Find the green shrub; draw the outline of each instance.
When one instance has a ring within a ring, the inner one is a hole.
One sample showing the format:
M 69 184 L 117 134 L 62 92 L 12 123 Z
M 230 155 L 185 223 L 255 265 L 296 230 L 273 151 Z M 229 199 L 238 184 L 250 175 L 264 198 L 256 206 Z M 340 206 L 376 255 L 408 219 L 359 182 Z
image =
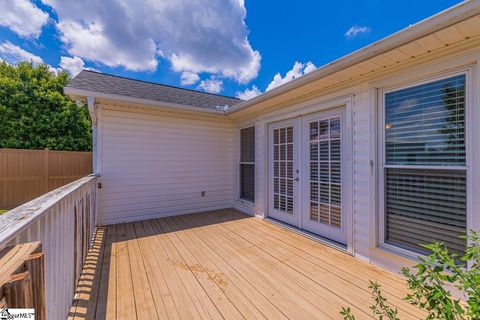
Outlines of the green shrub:
M 410 293 L 405 297 L 406 301 L 427 312 L 426 319 L 443 319 L 447 320 L 468 319 L 480 319 L 480 236 L 478 232 L 471 231 L 467 237 L 467 247 L 464 256 L 451 254 L 446 246 L 438 242 L 423 246 L 431 252 L 426 258 L 419 258 L 419 263 L 413 267 L 417 271 L 407 268 L 403 268 L 402 273 L 407 278 L 407 282 Z M 387 299 L 383 297 L 378 283 L 369 281 L 374 303 L 371 307 L 375 319 L 398 320 L 397 309 L 392 308 L 388 303 Z M 340 313 L 347 320 L 355 320 L 350 308 L 343 307 Z M 456 288 L 464 301 L 453 296 L 450 289 Z

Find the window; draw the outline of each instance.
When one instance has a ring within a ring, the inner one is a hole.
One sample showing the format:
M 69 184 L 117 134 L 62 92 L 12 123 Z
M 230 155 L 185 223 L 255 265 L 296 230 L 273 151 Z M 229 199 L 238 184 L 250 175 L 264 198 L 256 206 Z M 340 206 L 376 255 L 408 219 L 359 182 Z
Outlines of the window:
M 466 241 L 458 238 L 466 233 L 467 181 L 465 121 L 465 87 L 466 81 L 465 74 L 386 93 L 384 97 L 384 162 L 383 169 L 384 191 L 384 242 L 425 254 L 425 249 L 420 245 L 429 243 L 434 240 L 443 242 L 452 252 L 461 253 L 465 250 Z
M 255 202 L 255 127 L 248 127 L 250 128 L 240 129 L 240 167 L 239 169 L 240 173 L 240 198 L 248 201 Z

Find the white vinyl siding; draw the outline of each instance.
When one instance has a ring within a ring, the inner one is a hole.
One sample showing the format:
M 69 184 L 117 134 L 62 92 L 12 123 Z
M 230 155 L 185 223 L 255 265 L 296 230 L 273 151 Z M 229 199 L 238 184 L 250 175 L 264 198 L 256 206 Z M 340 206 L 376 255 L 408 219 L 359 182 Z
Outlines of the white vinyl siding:
M 202 117 L 177 114 L 132 111 L 102 108 L 102 170 L 100 180 L 103 188 L 99 190 L 99 209 L 101 223 L 114 223 L 226 208 L 233 206 L 233 126 L 231 121 L 206 116 Z
M 193 212 L 232 206 L 247 213 L 265 217 L 268 209 L 268 123 L 282 121 L 351 103 L 349 135 L 351 146 L 344 154 L 352 163 L 349 176 L 353 195 L 343 198 L 351 207 L 352 242 L 348 245 L 351 253 L 362 259 L 396 272 L 403 266 L 412 265 L 417 254 L 384 243 L 382 220 L 384 213 L 381 202 L 384 197 L 382 134 L 384 125 L 378 125 L 382 120 L 382 89 L 387 88 L 410 86 L 417 81 L 457 70 L 468 70 L 472 93 L 470 113 L 477 108 L 480 98 L 473 92 L 480 92 L 478 63 L 480 50 L 459 56 L 455 50 L 451 55 L 438 56 L 434 59 L 412 60 L 405 67 L 401 66 L 361 82 L 354 82 L 323 91 L 314 89 L 315 84 L 310 85 L 312 97 L 287 100 L 283 98 L 282 103 L 266 105 L 252 111 L 230 116 L 234 120 L 205 117 L 189 117 L 171 113 L 133 112 L 104 108 L 105 118 L 99 143 L 101 147 L 102 187 L 99 191 L 99 201 L 102 223 L 147 219 L 152 217 Z M 255 202 L 240 200 L 240 129 L 255 126 Z M 479 113 L 469 117 L 471 134 L 471 149 L 466 154 L 468 177 L 477 175 L 479 154 L 478 141 L 478 127 Z M 480 222 L 475 196 L 480 188 L 480 182 L 468 178 L 468 228 L 478 229 Z M 437 171 L 453 169 L 436 167 Z M 206 197 L 201 197 L 202 190 L 206 190 Z
M 371 132 L 374 124 L 369 117 L 370 108 L 372 102 L 370 98 L 367 84 L 363 84 L 354 88 L 353 109 L 353 156 L 353 191 L 354 241 L 355 255 L 365 258 L 369 258 L 372 245 L 375 235 L 374 230 L 376 226 L 372 223 L 371 216 L 375 209 L 370 202 L 370 190 L 374 189 L 374 183 L 372 180 L 372 170 L 370 166 L 370 160 L 376 155 L 370 151 L 372 150 L 370 143 L 372 135 Z

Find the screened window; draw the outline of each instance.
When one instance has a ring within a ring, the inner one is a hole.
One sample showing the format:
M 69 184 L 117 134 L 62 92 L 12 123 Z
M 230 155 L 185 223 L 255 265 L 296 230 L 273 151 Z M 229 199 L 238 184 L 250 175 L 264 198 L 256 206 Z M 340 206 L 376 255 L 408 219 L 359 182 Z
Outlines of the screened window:
M 255 127 L 251 127 L 240 130 L 240 198 L 246 200 L 253 202 L 255 201 Z
M 457 76 L 392 92 L 385 93 L 385 158 L 384 172 L 385 188 L 385 241 L 412 250 L 420 252 L 424 251 L 420 244 L 427 244 L 434 240 L 444 242 L 453 252 L 462 253 L 465 248 L 465 241 L 459 238 L 466 233 L 466 179 L 465 100 L 465 75 Z

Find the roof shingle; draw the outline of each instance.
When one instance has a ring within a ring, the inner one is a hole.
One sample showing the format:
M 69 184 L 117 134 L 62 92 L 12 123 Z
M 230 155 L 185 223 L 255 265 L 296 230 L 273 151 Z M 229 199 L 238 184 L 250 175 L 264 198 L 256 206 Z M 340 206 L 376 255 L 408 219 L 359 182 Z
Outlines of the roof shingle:
M 73 88 L 98 92 L 102 93 L 113 94 L 131 97 L 191 106 L 213 109 L 225 106 L 231 107 L 243 101 L 236 98 L 213 94 L 186 89 L 165 85 L 111 75 L 87 70 L 83 70 L 68 83 L 67 88 Z

